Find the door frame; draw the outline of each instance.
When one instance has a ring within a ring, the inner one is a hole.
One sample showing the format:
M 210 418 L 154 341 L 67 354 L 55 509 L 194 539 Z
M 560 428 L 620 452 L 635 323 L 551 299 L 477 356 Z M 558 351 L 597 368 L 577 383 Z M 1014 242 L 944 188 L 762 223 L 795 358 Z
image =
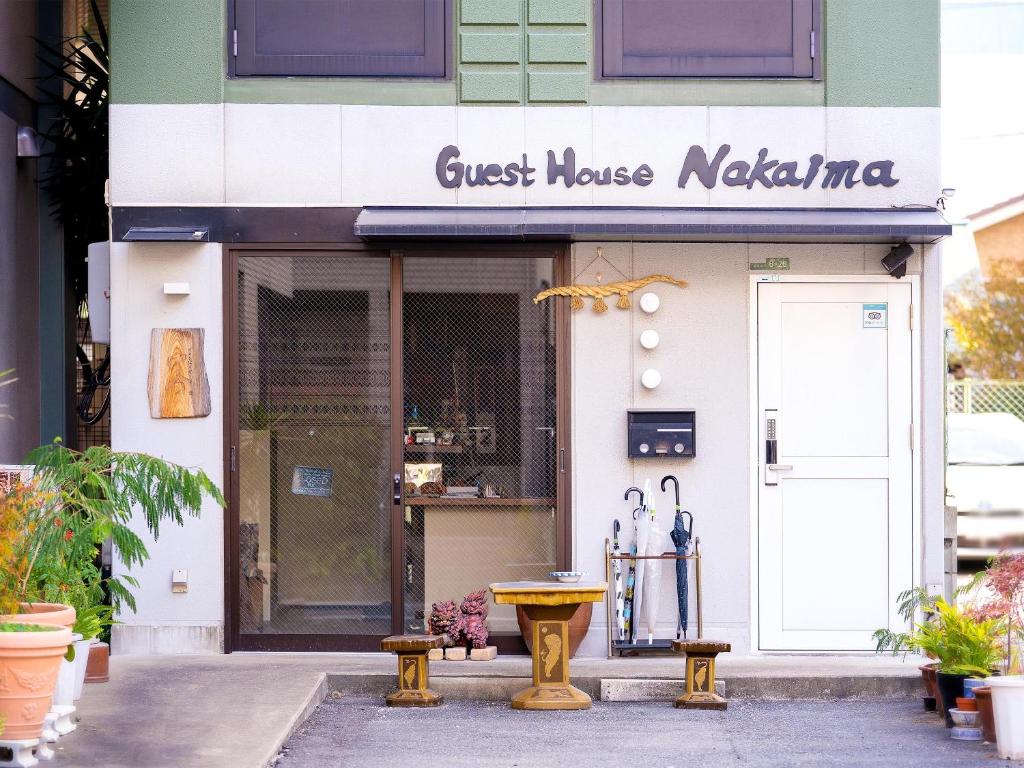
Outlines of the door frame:
M 223 641 L 225 653 L 274 651 L 311 652 L 378 651 L 382 636 L 297 634 L 242 635 L 238 621 L 240 596 L 239 476 L 237 470 L 237 437 L 239 433 L 237 286 L 238 258 L 256 252 L 283 252 L 294 251 L 331 253 L 342 259 L 347 255 L 377 255 L 390 261 L 390 296 L 402 296 L 403 259 L 434 256 L 473 257 L 484 255 L 553 258 L 553 283 L 562 284 L 571 281 L 571 251 L 568 243 L 436 243 L 420 243 L 224 244 L 222 258 L 223 397 L 223 462 L 224 492 L 227 505 L 223 511 L 224 561 L 224 612 Z M 555 306 L 556 362 L 556 440 L 558 461 L 555 515 L 556 559 L 559 571 L 572 567 L 571 373 L 571 326 L 568 302 L 558 301 Z M 399 439 L 403 429 L 402 301 L 390 301 L 391 340 L 391 417 L 390 474 L 400 470 L 404 460 L 403 447 Z M 404 611 L 404 506 L 388 502 L 391 513 L 392 558 L 391 573 L 392 634 L 402 634 Z M 525 645 L 519 635 L 495 636 L 500 651 L 526 653 Z
M 914 585 L 919 583 L 923 572 L 922 511 L 922 452 L 921 325 L 920 275 L 909 275 L 899 279 L 887 275 L 753 274 L 749 276 L 748 313 L 748 488 L 750 571 L 750 632 L 750 654 L 755 655 L 821 655 L 821 650 L 761 650 L 760 645 L 759 618 L 759 484 L 761 476 L 759 431 L 758 302 L 758 285 L 764 283 L 814 283 L 827 284 L 874 283 L 885 284 L 902 282 L 909 283 L 911 291 L 911 316 L 905 320 L 911 324 L 911 396 L 912 432 L 911 483 L 912 527 L 912 577 Z M 843 655 L 873 655 L 874 651 L 834 651 Z

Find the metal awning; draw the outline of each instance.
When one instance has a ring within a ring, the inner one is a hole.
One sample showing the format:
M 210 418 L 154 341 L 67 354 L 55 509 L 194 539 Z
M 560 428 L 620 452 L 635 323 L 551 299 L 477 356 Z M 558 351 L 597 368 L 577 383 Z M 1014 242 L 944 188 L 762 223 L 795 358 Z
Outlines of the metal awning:
M 936 209 L 926 207 L 881 209 L 651 208 L 595 207 L 462 207 L 366 207 L 359 213 L 353 228 L 359 238 L 421 239 L 438 238 L 523 240 L 529 239 L 566 240 L 665 240 L 737 242 L 828 242 L 933 243 L 951 234 L 952 228 Z

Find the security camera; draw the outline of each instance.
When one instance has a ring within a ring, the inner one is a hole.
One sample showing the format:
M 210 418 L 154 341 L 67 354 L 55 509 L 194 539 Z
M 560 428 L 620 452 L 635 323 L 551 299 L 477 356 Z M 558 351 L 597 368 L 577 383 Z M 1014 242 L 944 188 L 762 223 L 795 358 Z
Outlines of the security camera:
M 906 265 L 909 259 L 914 254 L 914 248 L 908 243 L 903 243 L 892 248 L 888 253 L 881 261 L 882 264 L 890 275 L 896 278 L 902 278 L 906 273 L 907 269 Z

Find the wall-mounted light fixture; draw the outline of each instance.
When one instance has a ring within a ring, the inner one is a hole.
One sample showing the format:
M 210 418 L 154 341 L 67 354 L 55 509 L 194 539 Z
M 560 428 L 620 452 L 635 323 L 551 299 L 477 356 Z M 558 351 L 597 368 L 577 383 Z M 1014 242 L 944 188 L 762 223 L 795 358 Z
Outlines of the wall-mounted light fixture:
M 175 226 L 162 226 L 144 227 L 134 226 L 129 228 L 122 238 L 123 241 L 132 242 L 210 242 L 209 228 L 204 226 L 185 227 Z
M 32 127 L 26 126 L 18 126 L 17 131 L 17 157 L 37 158 L 41 155 L 40 144 L 37 133 Z
M 655 389 L 661 384 L 661 375 L 658 370 L 651 368 L 653 369 L 647 369 L 642 373 L 641 380 L 642 385 L 647 389 Z

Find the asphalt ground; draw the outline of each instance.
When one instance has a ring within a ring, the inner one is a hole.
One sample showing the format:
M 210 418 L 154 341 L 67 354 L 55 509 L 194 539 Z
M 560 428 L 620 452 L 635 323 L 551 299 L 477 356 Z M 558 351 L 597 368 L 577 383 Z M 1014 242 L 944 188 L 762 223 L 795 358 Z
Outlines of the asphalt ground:
M 735 766 L 875 766 L 889 768 L 984 766 L 1024 766 L 1024 763 L 999 761 L 993 744 L 952 741 L 938 714 L 924 712 L 918 699 L 760 701 L 734 701 L 725 712 L 677 710 L 664 703 L 595 703 L 590 710 L 575 712 L 519 712 L 502 703 L 452 701 L 434 709 L 395 709 L 382 706 L 378 699 L 358 698 L 327 699 L 285 744 L 274 768 L 325 768 L 335 766 L 358 766 L 362 768 L 589 768 L 603 766 L 643 768 L 667 768 Z

